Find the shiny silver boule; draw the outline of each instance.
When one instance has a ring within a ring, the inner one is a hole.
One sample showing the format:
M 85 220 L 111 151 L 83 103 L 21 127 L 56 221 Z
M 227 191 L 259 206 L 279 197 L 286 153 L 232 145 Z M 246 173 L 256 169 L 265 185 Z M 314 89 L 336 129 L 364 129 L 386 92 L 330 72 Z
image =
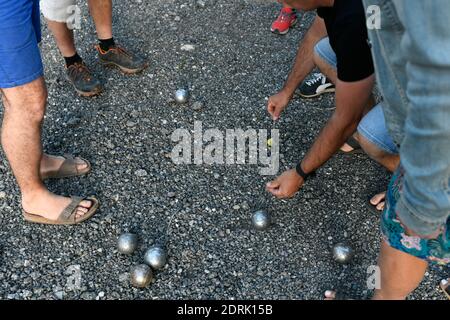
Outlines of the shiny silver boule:
M 176 90 L 174 98 L 177 103 L 182 104 L 186 103 L 188 101 L 189 97 L 189 93 L 187 89 L 180 89 Z
M 125 233 L 121 235 L 120 235 L 118 239 L 117 247 L 119 252 L 125 254 L 131 254 L 135 251 L 137 247 L 138 241 L 137 235 L 132 233 Z
M 349 245 L 342 243 L 337 243 L 333 248 L 333 256 L 334 260 L 342 264 L 346 264 L 349 263 L 352 258 L 354 254 L 353 250 Z
M 141 264 L 134 267 L 131 272 L 131 284 L 135 287 L 140 288 L 144 288 L 148 286 L 151 282 L 153 278 L 153 274 L 152 270 L 149 266 L 145 264 Z
M 270 226 L 271 222 L 271 218 L 269 213 L 265 210 L 258 210 L 253 214 L 252 219 L 252 223 L 255 229 L 261 231 L 266 229 Z
M 158 270 L 163 268 L 166 264 L 167 260 L 167 254 L 163 247 L 159 246 L 153 246 L 147 250 L 144 256 L 144 261 L 147 265 L 151 266 L 154 270 Z

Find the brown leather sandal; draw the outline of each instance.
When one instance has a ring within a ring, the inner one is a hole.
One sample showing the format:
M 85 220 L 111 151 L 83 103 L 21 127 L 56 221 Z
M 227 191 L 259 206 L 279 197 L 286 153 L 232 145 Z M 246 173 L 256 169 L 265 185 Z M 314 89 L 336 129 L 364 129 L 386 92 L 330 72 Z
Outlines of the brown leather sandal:
M 92 197 L 85 198 L 77 197 L 71 197 L 72 201 L 61 213 L 57 220 L 50 220 L 41 216 L 23 211 L 23 215 L 25 220 L 29 222 L 42 224 L 55 225 L 72 225 L 81 223 L 85 221 L 93 216 L 97 210 L 99 206 L 99 202 L 96 198 Z M 92 205 L 87 213 L 86 213 L 81 217 L 77 219 L 77 209 L 81 207 L 80 204 L 83 201 L 91 201 Z
M 67 154 L 62 157 L 65 159 L 61 166 L 60 166 L 58 170 L 48 172 L 45 176 L 41 176 L 42 180 L 51 179 L 60 179 L 73 177 L 80 176 L 88 174 L 91 170 L 91 164 L 87 160 L 80 157 L 75 157 L 71 155 Z M 76 161 L 77 159 L 81 160 L 87 164 L 86 168 L 82 170 L 78 170 Z

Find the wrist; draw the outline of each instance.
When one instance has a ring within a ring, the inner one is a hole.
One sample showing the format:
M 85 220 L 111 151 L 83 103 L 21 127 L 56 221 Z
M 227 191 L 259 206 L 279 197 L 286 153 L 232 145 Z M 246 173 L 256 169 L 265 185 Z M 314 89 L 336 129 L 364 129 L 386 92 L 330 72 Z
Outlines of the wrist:
M 290 100 L 293 98 L 296 88 L 292 89 L 285 85 L 280 92 L 280 93 L 285 99 Z
M 295 170 L 298 176 L 302 178 L 305 182 L 310 178 L 315 176 L 315 171 L 308 172 L 304 170 L 302 166 L 302 162 L 301 162 L 296 166 Z

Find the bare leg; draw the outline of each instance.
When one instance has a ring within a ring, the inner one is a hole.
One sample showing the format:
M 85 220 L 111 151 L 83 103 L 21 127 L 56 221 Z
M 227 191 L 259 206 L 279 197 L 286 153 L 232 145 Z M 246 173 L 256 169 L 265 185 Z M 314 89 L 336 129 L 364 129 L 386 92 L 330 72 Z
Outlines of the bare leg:
M 409 294 L 416 289 L 422 280 L 428 266 L 428 263 L 418 258 L 392 248 L 384 240 L 381 246 L 381 250 L 378 264 L 381 270 L 381 289 L 376 291 L 373 300 L 405 300 Z
M 97 33 L 98 39 L 108 39 L 112 38 L 112 0 L 89 0 L 88 2 L 91 15 L 95 24 Z
M 61 53 L 65 57 L 71 57 L 75 55 L 76 51 L 74 40 L 73 30 L 70 30 L 65 23 L 58 22 L 47 20 L 49 28 L 53 34 L 58 47 Z
M 362 136 L 358 136 L 358 140 L 361 146 L 368 155 L 374 160 L 382 165 L 391 172 L 394 172 L 397 168 L 400 162 L 400 158 L 398 154 L 390 154 L 382 150 L 370 142 Z
M 358 140 L 361 146 L 366 153 L 374 160 L 382 165 L 391 172 L 394 172 L 400 163 L 400 159 L 399 155 L 390 154 L 382 150 L 370 142 L 365 138 L 360 135 Z M 376 195 L 370 199 L 370 203 L 379 211 L 382 212 L 385 206 L 385 202 L 386 192 L 383 192 Z
M 321 73 L 325 75 L 333 84 L 336 84 L 337 80 L 337 72 L 335 68 L 334 68 L 330 65 L 324 60 L 315 52 L 314 51 L 313 59 L 316 66 L 320 69 Z
M 40 177 L 40 166 L 43 156 L 41 140 L 41 127 L 46 107 L 47 91 L 42 77 L 25 85 L 13 88 L 2 89 L 3 97 L 3 102 L 5 109 L 1 135 L 2 145 L 18 183 L 22 194 L 22 205 L 24 210 L 30 213 L 40 215 L 48 219 L 56 220 L 64 208 L 70 203 L 71 199 L 55 195 L 48 191 L 43 184 Z M 80 217 L 89 210 L 82 208 L 77 208 L 77 213 Z M 88 209 L 92 205 L 90 201 L 84 201 L 80 204 Z

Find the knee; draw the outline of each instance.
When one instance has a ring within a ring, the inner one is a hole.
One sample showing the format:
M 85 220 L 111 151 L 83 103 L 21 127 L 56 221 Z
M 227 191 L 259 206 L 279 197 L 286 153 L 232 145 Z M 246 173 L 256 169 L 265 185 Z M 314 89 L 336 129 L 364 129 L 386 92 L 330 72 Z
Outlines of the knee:
M 28 106 L 24 106 L 24 107 L 29 113 L 29 119 L 34 122 L 41 122 L 43 121 L 46 110 L 47 99 L 47 95 L 45 94 L 41 94 L 33 99 Z
M 7 114 L 9 117 L 35 123 L 39 123 L 43 121 L 46 110 L 47 98 L 47 92 L 44 86 L 39 88 L 35 88 L 38 90 L 29 90 L 25 92 L 21 92 L 7 99 L 5 105 L 5 115 Z
M 381 163 L 386 156 L 388 156 L 388 154 L 384 151 L 379 148 L 367 139 L 362 135 L 358 133 L 358 140 L 362 148 L 367 155 L 374 160 L 380 163 Z

